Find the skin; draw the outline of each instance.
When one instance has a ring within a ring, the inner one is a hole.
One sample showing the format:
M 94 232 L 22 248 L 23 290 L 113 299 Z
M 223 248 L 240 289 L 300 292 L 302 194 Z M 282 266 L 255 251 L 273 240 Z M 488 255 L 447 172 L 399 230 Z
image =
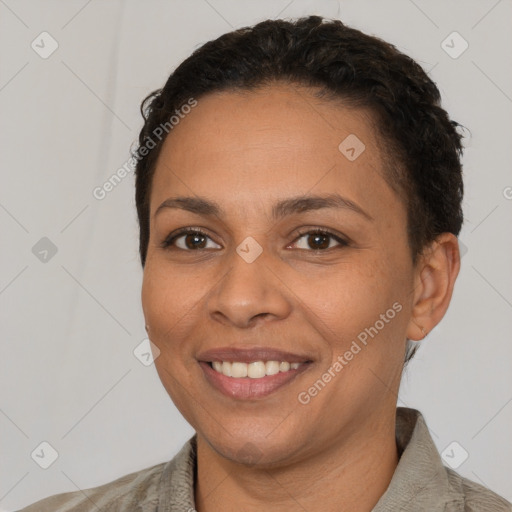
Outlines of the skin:
M 384 178 L 381 155 L 370 113 L 315 98 L 311 90 L 281 83 L 250 92 L 221 92 L 199 98 L 197 106 L 175 127 L 165 142 L 155 170 L 150 203 L 150 236 L 142 288 L 142 303 L 149 337 L 161 352 L 155 363 L 162 382 L 176 406 L 197 432 L 198 470 L 195 499 L 198 512 L 246 510 L 371 511 L 388 486 L 398 461 L 394 435 L 396 401 L 403 364 L 406 339 L 419 340 L 441 320 L 449 305 L 460 262 L 456 236 L 446 232 L 430 245 L 414 267 L 406 234 L 407 217 L 404 204 Z M 255 400 L 237 400 L 221 394 L 208 383 L 196 358 L 201 351 L 224 346 L 247 347 L 266 346 L 310 356 L 313 362 L 301 375 L 269 396 Z M 298 394 L 310 388 L 348 349 L 359 333 L 372 326 L 396 301 L 403 307 L 306 406 L 297 400 Z M 272 206 L 279 200 L 306 194 L 323 195 L 335 192 L 357 204 L 368 216 L 346 208 L 326 208 L 294 213 L 276 220 L 271 217 Z M 217 202 L 223 213 L 208 217 L 176 208 L 156 209 L 166 199 L 178 196 L 202 197 Z M 351 133 L 365 143 L 365 151 L 351 163 L 337 146 Z M 166 249 L 160 245 L 172 232 L 185 227 L 200 227 L 209 236 L 194 244 L 194 236 L 183 236 Z M 235 250 L 248 237 L 253 237 L 264 251 L 253 263 L 247 263 Z M 321 227 L 349 241 L 343 246 L 333 238 L 313 239 L 296 231 L 312 232 Z

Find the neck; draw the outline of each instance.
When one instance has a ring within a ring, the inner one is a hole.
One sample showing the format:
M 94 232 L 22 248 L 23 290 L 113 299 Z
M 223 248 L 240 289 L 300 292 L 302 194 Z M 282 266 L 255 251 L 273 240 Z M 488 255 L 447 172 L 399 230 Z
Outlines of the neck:
M 268 468 L 249 467 L 224 458 L 212 449 L 201 435 L 197 435 L 197 479 L 195 495 L 197 512 L 211 512 L 219 510 L 230 512 L 242 510 L 250 512 L 264 509 L 270 512 L 280 512 L 298 508 L 312 512 L 346 511 L 370 512 L 388 487 L 398 462 L 395 434 L 395 412 L 385 423 L 369 424 L 366 429 L 354 432 L 339 442 L 312 456 L 290 465 Z

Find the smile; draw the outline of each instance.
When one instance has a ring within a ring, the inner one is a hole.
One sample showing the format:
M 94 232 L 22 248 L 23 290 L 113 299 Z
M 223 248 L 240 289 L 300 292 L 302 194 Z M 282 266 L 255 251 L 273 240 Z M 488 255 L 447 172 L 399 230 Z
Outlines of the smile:
M 311 365 L 311 361 L 300 363 L 279 362 L 275 360 L 269 361 L 255 361 L 250 363 L 222 361 L 210 362 L 198 361 L 207 382 L 214 390 L 232 399 L 245 400 L 243 401 L 262 399 L 274 393 L 297 378 Z M 232 374 L 225 376 L 224 371 Z M 267 364 L 269 369 L 269 374 L 267 374 Z M 276 369 L 280 371 L 273 373 Z
M 295 353 L 279 350 L 269 347 L 242 347 L 228 346 L 208 350 L 198 354 L 197 359 L 205 377 L 206 382 L 215 390 L 233 399 L 248 400 L 263 398 L 273 393 L 285 385 L 290 383 L 310 367 L 313 360 L 312 355 Z
M 298 369 L 302 363 L 272 360 L 270 361 L 256 361 L 249 363 L 234 361 L 236 362 L 222 361 L 212 361 L 210 364 L 215 371 L 222 374 L 227 377 L 238 378 L 244 378 L 259 379 L 264 377 L 286 372 Z

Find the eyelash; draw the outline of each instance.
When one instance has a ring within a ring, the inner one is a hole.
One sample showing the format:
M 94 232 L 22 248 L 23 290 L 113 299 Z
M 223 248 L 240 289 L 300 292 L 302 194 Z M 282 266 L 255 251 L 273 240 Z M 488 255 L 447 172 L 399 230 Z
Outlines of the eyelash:
M 171 247 L 177 239 L 184 235 L 193 234 L 197 234 L 211 239 L 207 233 L 198 228 L 183 228 L 171 236 L 168 236 L 160 245 L 161 248 L 171 250 Z M 322 228 L 311 228 L 299 232 L 293 243 L 305 235 L 318 234 L 333 238 L 339 244 L 338 248 L 344 247 L 349 245 L 349 242 L 343 239 L 337 235 L 329 231 Z M 326 252 L 337 247 L 332 247 L 327 249 L 311 249 L 307 252 Z M 179 248 L 180 251 L 191 252 L 200 251 L 201 249 L 192 250 Z M 303 251 L 307 249 L 299 249 Z

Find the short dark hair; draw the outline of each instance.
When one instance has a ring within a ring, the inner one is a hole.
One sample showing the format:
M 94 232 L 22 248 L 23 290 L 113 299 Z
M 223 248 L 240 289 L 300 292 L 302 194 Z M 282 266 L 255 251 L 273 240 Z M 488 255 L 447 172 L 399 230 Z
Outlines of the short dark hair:
M 291 20 L 268 20 L 227 33 L 201 46 L 179 65 L 169 77 L 164 87 L 153 92 L 144 99 L 141 106 L 144 123 L 134 155 L 136 159 L 136 202 L 140 231 L 139 253 L 144 268 L 149 240 L 149 202 L 155 165 L 165 137 L 153 140 L 155 129 L 169 122 L 170 117 L 191 98 L 197 99 L 209 93 L 228 90 L 251 90 L 280 81 L 314 88 L 320 97 L 337 100 L 349 106 L 366 108 L 373 114 L 375 127 L 379 135 L 387 181 L 404 201 L 407 209 L 408 237 L 413 263 L 425 246 L 444 231 L 459 235 L 463 220 L 461 203 L 463 195 L 461 134 L 456 129 L 462 125 L 451 120 L 441 105 L 439 90 L 421 67 L 410 57 L 398 51 L 394 45 L 345 25 L 339 20 L 328 20 L 319 16 L 310 16 Z M 150 139 L 153 147 L 148 153 L 147 149 Z

